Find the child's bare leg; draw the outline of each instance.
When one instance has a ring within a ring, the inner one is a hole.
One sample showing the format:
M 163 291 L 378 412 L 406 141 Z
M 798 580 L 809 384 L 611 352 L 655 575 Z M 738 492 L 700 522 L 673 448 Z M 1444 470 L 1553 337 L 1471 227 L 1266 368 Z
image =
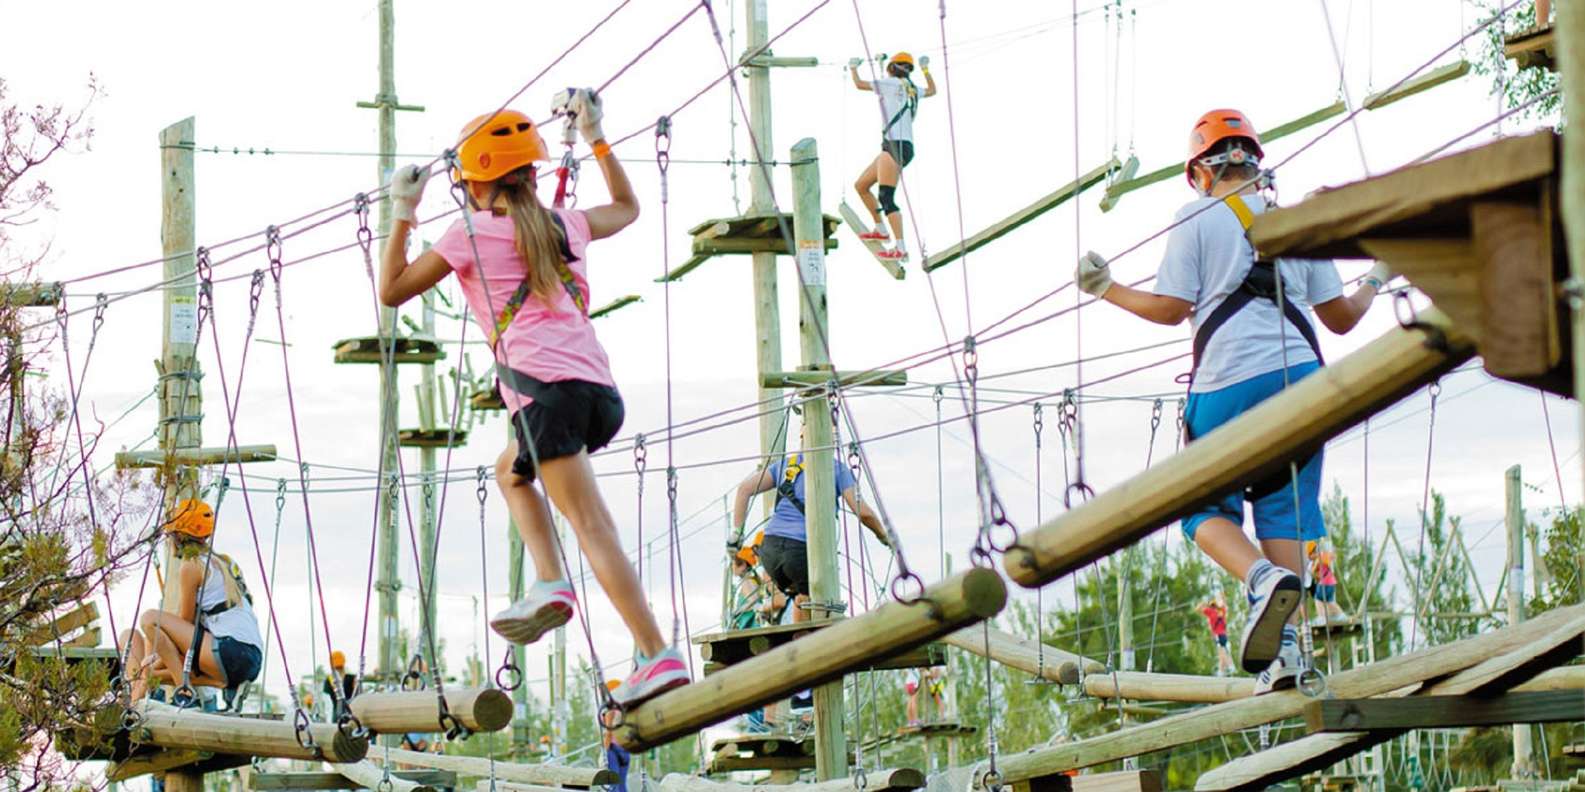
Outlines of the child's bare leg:
M 1225 518 L 1213 517 L 1201 522 L 1194 532 L 1194 542 L 1218 565 L 1241 581 L 1246 579 L 1250 568 L 1264 557 L 1244 533 L 1241 526 Z
M 647 657 L 653 657 L 667 647 L 640 585 L 635 571 L 623 552 L 613 519 L 599 494 L 593 470 L 586 452 L 581 451 L 574 455 L 541 461 L 540 475 L 550 498 L 571 523 L 598 581 L 629 629 L 640 652 Z
M 895 189 L 900 179 L 900 169 L 890 153 L 883 152 L 877 159 L 875 163 L 877 181 L 881 186 Z M 885 219 L 891 230 L 893 237 L 900 244 L 903 240 L 903 229 L 901 213 L 897 211 L 891 211 L 886 214 Z
M 868 211 L 874 224 L 878 228 L 881 224 L 881 217 L 877 199 L 872 190 L 877 181 L 877 166 L 879 159 L 866 168 L 855 182 L 854 186 L 863 204 Z
M 557 548 L 548 508 L 543 499 L 528 480 L 512 471 L 512 465 L 518 453 L 516 441 L 511 441 L 498 459 L 496 465 L 496 479 L 521 538 L 533 561 L 537 580 L 550 582 L 566 578 Z

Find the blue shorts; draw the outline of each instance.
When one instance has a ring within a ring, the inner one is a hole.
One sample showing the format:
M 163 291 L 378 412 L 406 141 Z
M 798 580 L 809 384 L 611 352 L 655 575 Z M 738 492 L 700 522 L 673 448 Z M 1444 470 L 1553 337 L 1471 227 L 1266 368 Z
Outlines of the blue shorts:
M 1336 598 L 1336 584 L 1316 584 L 1314 595 L 1317 601 L 1324 603 L 1334 602 Z
M 1318 451 L 1298 470 L 1298 511 L 1296 515 L 1294 490 L 1291 481 L 1274 492 L 1252 500 L 1256 539 L 1310 540 L 1326 536 L 1319 501 L 1323 452 Z M 1215 391 L 1188 394 L 1185 410 L 1185 418 L 1191 438 L 1200 438 L 1281 391 L 1284 386 L 1282 370 L 1256 376 Z M 1210 518 L 1223 518 L 1241 526 L 1244 518 L 1244 491 L 1230 493 L 1200 508 L 1182 519 L 1182 530 L 1191 543 L 1199 525 Z M 1294 382 L 1320 369 L 1319 363 L 1310 362 L 1291 366 L 1288 370 L 1290 382 Z M 1282 471 L 1281 476 L 1286 480 L 1291 474 Z

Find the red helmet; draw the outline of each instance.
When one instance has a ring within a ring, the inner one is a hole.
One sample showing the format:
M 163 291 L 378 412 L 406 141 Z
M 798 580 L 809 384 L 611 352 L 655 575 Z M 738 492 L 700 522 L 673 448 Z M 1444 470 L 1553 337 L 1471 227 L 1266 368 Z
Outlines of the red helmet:
M 1185 164 L 1186 177 L 1192 185 L 1194 181 L 1192 167 L 1195 162 L 1205 155 L 1221 141 L 1229 139 L 1242 139 L 1251 143 L 1256 159 L 1264 156 L 1259 137 L 1254 126 L 1241 111 L 1230 109 L 1217 109 L 1206 113 L 1196 122 L 1190 134 L 1188 159 Z

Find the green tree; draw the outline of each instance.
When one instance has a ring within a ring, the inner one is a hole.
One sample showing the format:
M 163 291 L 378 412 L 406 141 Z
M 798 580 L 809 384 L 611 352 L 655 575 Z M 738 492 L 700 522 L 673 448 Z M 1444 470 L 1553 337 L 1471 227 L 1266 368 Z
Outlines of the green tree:
M 1557 72 L 1539 66 L 1519 68 L 1509 61 L 1504 52 L 1506 40 L 1511 36 L 1534 29 L 1536 25 L 1536 11 L 1533 5 L 1524 5 L 1506 12 L 1499 24 L 1491 24 L 1480 38 L 1480 52 L 1471 60 L 1475 72 L 1491 79 L 1491 94 L 1503 93 L 1503 105 L 1509 109 L 1521 107 L 1535 99 L 1535 103 L 1517 115 L 1522 119 L 1538 119 L 1560 124 L 1561 96 L 1557 92 L 1559 85 Z M 1472 4 L 1480 11 L 1482 21 L 1497 16 L 1505 3 L 1481 1 Z

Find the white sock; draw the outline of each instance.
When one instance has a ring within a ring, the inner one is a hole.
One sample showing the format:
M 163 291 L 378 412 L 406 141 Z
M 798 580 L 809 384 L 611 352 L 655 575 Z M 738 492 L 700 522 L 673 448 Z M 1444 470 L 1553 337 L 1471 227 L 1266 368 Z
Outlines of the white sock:
M 1276 567 L 1269 560 L 1262 558 L 1254 563 L 1250 568 L 1247 573 L 1244 581 L 1249 591 L 1253 592 L 1259 582 L 1267 575 L 1276 571 Z

